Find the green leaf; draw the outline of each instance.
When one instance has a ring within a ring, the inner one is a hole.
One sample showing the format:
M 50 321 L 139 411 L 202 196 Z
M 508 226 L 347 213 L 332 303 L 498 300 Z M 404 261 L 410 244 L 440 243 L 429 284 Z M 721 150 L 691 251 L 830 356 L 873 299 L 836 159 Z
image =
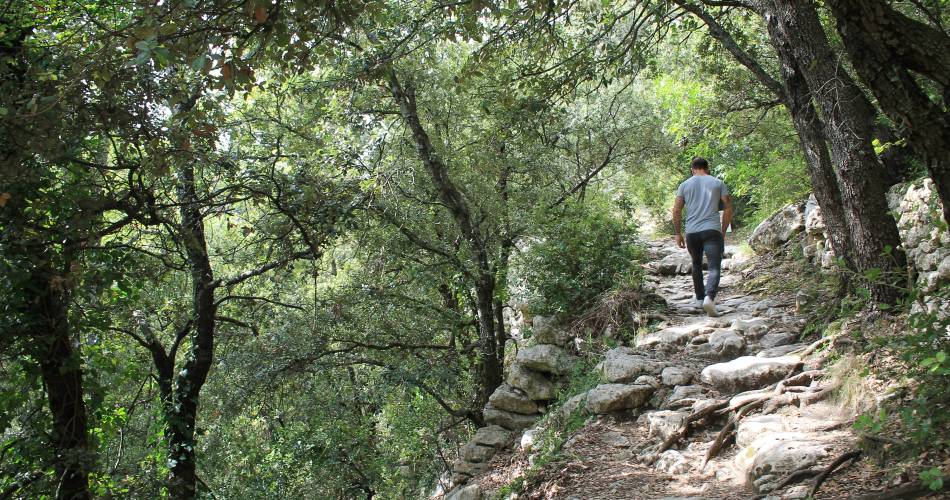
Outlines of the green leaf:
M 202 71 L 205 66 L 207 59 L 206 55 L 202 54 L 202 55 L 193 60 L 189 67 L 193 70 L 197 72 Z

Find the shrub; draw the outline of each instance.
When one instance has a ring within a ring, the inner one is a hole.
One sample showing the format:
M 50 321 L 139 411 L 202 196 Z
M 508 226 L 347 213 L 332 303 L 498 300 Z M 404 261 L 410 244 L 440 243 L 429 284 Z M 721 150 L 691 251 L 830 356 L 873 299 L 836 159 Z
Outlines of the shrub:
M 636 228 L 630 221 L 613 215 L 606 207 L 590 204 L 567 208 L 566 212 L 542 224 L 538 240 L 520 255 L 518 265 L 521 277 L 532 311 L 538 314 L 574 316 L 590 305 L 596 297 L 607 290 L 639 284 L 642 277 L 640 262 L 644 253 L 636 240 Z

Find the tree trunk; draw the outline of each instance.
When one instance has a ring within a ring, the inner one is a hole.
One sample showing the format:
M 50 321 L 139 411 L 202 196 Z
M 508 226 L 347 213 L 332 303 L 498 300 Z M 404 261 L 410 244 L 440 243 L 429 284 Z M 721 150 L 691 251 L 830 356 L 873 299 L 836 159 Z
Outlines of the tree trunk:
M 215 286 L 212 268 L 208 256 L 202 216 L 196 192 L 194 166 L 188 163 L 182 170 L 178 188 L 182 226 L 181 239 L 186 251 L 191 273 L 193 294 L 192 303 L 192 318 L 194 323 L 191 332 L 191 346 L 184 366 L 177 376 L 172 404 L 166 413 L 170 470 L 168 484 L 169 493 L 172 498 L 196 498 L 198 480 L 196 471 L 195 430 L 200 391 L 207 378 L 213 359 L 216 305 L 214 298 Z
M 787 41 L 778 36 L 774 18 L 767 20 L 769 33 L 773 34 L 772 39 L 780 64 L 780 68 L 784 82 L 785 100 L 804 151 L 813 190 L 822 212 L 829 239 L 837 256 L 842 258 L 850 269 L 856 268 L 852 253 L 852 242 L 847 226 L 845 213 L 838 179 L 829 153 L 825 135 L 825 125 L 820 118 L 812 102 L 812 95 L 807 82 Z
M 945 33 L 905 16 L 879 0 L 830 0 L 828 3 L 837 21 L 837 28 L 857 73 L 874 94 L 885 114 L 902 128 L 910 146 L 921 155 L 936 186 L 943 205 L 944 220 L 950 221 L 950 114 L 939 103 L 934 102 L 920 86 L 911 71 L 928 77 L 943 88 L 945 95 L 950 85 L 950 39 Z
M 67 317 L 68 295 L 66 291 L 54 289 L 52 280 L 63 277 L 51 272 L 39 272 L 35 284 L 38 290 L 42 290 L 37 306 L 37 317 L 42 319 L 42 331 L 38 333 L 38 341 L 42 348 L 40 356 L 41 373 L 47 394 L 49 406 L 53 419 L 51 439 L 55 455 L 56 485 L 56 498 L 66 500 L 90 498 L 88 476 L 93 460 L 88 449 L 86 409 L 83 398 L 83 382 L 82 363 L 78 352 L 74 349 Z
M 828 42 L 813 3 L 797 0 L 762 0 L 761 5 L 774 42 L 778 47 L 786 44 L 792 51 L 797 64 L 824 116 L 826 138 L 829 142 L 831 157 L 837 167 L 837 178 L 847 225 L 850 230 L 854 262 L 861 273 L 875 268 L 882 271 L 882 278 L 869 284 L 872 297 L 879 302 L 893 304 L 898 296 L 898 288 L 904 268 L 904 257 L 899 248 L 900 241 L 896 223 L 888 212 L 883 167 L 877 158 L 871 143 L 876 111 L 839 62 Z
M 763 84 L 784 103 L 789 112 L 802 146 L 813 190 L 822 212 L 830 242 L 836 254 L 843 259 L 852 270 L 854 266 L 851 256 L 851 244 L 846 227 L 844 211 L 836 177 L 823 132 L 823 125 L 812 103 L 807 84 L 788 46 L 776 44 L 776 49 L 781 65 L 783 84 L 774 78 L 747 52 L 741 48 L 735 40 L 717 20 L 702 8 L 685 0 L 674 0 L 677 5 L 700 18 L 708 27 L 710 34 Z
M 472 264 L 475 269 L 476 306 L 479 326 L 479 385 L 476 404 L 479 409 L 486 404 L 490 395 L 501 384 L 503 372 L 503 353 L 504 345 L 498 346 L 495 327 L 494 300 L 495 281 L 484 239 L 472 218 L 468 204 L 463 194 L 450 179 L 447 167 L 438 156 L 419 118 L 414 92 L 411 87 L 404 89 L 398 80 L 394 70 L 390 70 L 388 77 L 391 92 L 400 109 L 400 113 L 410 131 L 419 157 L 428 172 L 440 200 L 449 210 L 462 236 L 470 246 Z

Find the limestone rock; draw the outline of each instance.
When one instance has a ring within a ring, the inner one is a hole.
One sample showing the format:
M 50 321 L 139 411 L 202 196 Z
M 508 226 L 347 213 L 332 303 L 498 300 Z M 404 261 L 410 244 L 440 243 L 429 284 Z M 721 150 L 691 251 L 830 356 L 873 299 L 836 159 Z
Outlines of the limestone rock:
M 579 408 L 586 409 L 586 402 L 588 391 L 571 397 L 558 409 L 558 416 L 563 419 L 566 419 L 576 412 Z
M 480 445 L 474 442 L 470 442 L 460 448 L 460 457 L 462 461 L 473 463 L 481 463 L 486 462 L 497 452 L 495 447 Z
M 687 473 L 690 469 L 689 464 L 685 458 L 679 451 L 673 450 L 667 450 L 659 455 L 654 467 L 656 470 L 673 475 L 677 475 Z M 673 497 L 667 497 L 672 499 Z
M 798 335 L 790 332 L 772 332 L 765 335 L 759 340 L 759 344 L 764 348 L 771 348 L 795 343 L 798 339 Z
M 692 268 L 692 261 L 687 251 L 683 250 L 679 250 L 664 257 L 655 265 L 655 269 L 658 274 L 665 276 L 681 275 L 690 273 Z
M 728 362 L 709 365 L 701 371 L 701 380 L 715 387 L 722 392 L 727 393 L 762 387 L 778 381 L 784 378 L 800 364 L 800 359 L 796 356 L 785 356 L 773 358 L 760 358 L 752 356 L 744 356 Z
M 686 417 L 685 413 L 674 411 L 664 410 L 652 411 L 644 414 L 640 418 L 646 421 L 649 430 L 648 435 L 652 438 L 657 438 L 661 441 L 666 439 L 681 427 Z
M 688 346 L 687 353 L 698 357 L 710 359 L 731 359 L 743 353 L 746 345 L 744 338 L 731 330 L 718 330 L 711 335 L 707 343 Z
M 694 324 L 680 325 L 667 328 L 646 335 L 637 341 L 637 347 L 647 347 L 659 344 L 684 345 L 691 339 L 698 335 L 712 332 L 713 329 L 701 323 L 692 323 Z
M 702 386 L 696 385 L 687 385 L 685 386 L 676 386 L 667 399 L 668 404 L 684 400 L 695 400 L 701 398 L 704 394 L 704 390 Z
M 661 376 L 661 380 L 664 385 L 671 386 L 685 386 L 690 384 L 696 375 L 693 371 L 686 368 L 675 366 L 671 366 L 663 369 Z
M 528 369 L 516 362 L 509 369 L 506 380 L 509 385 L 524 391 L 528 398 L 535 401 L 551 400 L 554 396 L 554 384 L 542 374 Z
M 587 398 L 587 409 L 594 414 L 604 414 L 616 411 L 638 408 L 646 402 L 654 391 L 652 387 L 645 385 L 607 384 L 602 384 L 589 391 Z
M 512 436 L 512 432 L 498 425 L 490 425 L 488 426 L 479 428 L 472 440 L 472 442 L 482 445 L 497 448 L 504 448 L 510 443 Z
M 772 358 L 779 357 L 787 355 L 806 347 L 805 344 L 798 343 L 794 344 L 786 345 L 765 349 L 757 353 L 755 357 Z
M 661 383 L 657 377 L 650 375 L 641 375 L 634 380 L 633 385 L 648 385 L 656 389 L 660 387 Z
M 487 423 L 497 425 L 506 429 L 519 431 L 530 427 L 538 420 L 539 415 L 524 415 L 510 412 L 498 409 L 488 405 L 483 410 L 483 414 L 484 418 Z
M 746 335 L 755 336 L 765 333 L 771 324 L 770 320 L 763 318 L 738 318 L 731 323 L 731 329 Z M 763 306 L 761 302 L 757 302 L 749 305 L 751 309 L 766 309 L 771 306 L 767 304 Z
M 762 253 L 774 248 L 788 241 L 796 234 L 804 230 L 805 224 L 804 211 L 805 203 L 787 205 L 761 223 L 753 232 L 748 241 L 751 247 L 758 253 Z
M 520 441 L 520 445 L 522 452 L 526 453 L 530 453 L 535 444 L 537 439 L 538 429 L 531 428 L 525 431 L 522 435 Z
M 452 469 L 456 476 L 462 476 L 462 478 L 457 477 L 456 479 L 466 480 L 468 478 L 481 474 L 489 469 L 488 464 L 484 463 L 474 463 L 462 461 L 459 461 L 453 464 Z
M 492 394 L 489 399 L 489 403 L 494 407 L 503 410 L 521 414 L 533 414 L 538 413 L 539 409 L 538 404 L 526 396 L 519 390 L 506 383 L 502 383 Z
M 597 366 L 607 381 L 612 383 L 629 382 L 634 380 L 641 375 L 658 375 L 668 364 L 639 354 L 635 354 L 633 350 L 623 347 L 618 347 L 607 352 L 603 361 Z
M 789 473 L 800 468 L 807 468 L 815 465 L 830 452 L 831 447 L 826 444 L 812 440 L 800 433 L 774 433 L 765 435 L 755 440 L 749 445 L 740 450 L 735 459 L 737 468 L 745 472 L 746 480 L 757 488 L 763 488 L 772 484 L 770 480 L 760 481 L 765 476 L 775 476 L 779 480 Z
M 561 346 L 568 344 L 572 339 L 571 334 L 557 325 L 555 318 L 547 316 L 534 316 L 532 323 L 532 337 L 537 344 L 551 344 Z
M 451 491 L 446 495 L 445 500 L 481 500 L 483 497 L 479 484 L 472 484 L 457 487 Z
M 516 361 L 526 368 L 544 373 L 561 374 L 568 372 L 573 364 L 573 360 L 563 348 L 552 344 L 538 344 L 521 349 L 517 354 Z

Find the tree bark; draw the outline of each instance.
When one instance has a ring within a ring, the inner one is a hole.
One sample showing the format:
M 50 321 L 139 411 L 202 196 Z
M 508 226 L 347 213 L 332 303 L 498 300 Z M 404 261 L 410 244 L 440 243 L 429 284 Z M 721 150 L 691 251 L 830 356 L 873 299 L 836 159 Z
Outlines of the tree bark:
M 82 363 L 78 352 L 74 349 L 68 321 L 68 292 L 53 286 L 54 280 L 63 278 L 50 270 L 37 273 L 34 285 L 37 290 L 41 290 L 34 317 L 41 318 L 40 331 L 37 335 L 42 350 L 40 356 L 41 372 L 53 421 L 51 440 L 55 455 L 56 487 L 56 498 L 66 500 L 90 498 L 88 476 L 93 460 L 88 447 L 86 409 L 83 398 L 83 382 Z
M 868 283 L 872 296 L 878 302 L 893 304 L 898 296 L 898 284 L 904 269 L 904 259 L 896 223 L 888 212 L 883 168 L 871 144 L 876 111 L 839 62 L 828 42 L 814 6 L 811 2 L 798 0 L 762 0 L 761 5 L 774 45 L 789 48 L 823 115 L 825 126 L 825 136 L 829 143 L 831 156 L 837 167 L 836 172 L 847 226 L 850 230 L 854 262 L 861 273 L 875 268 L 882 271 L 882 279 Z
M 941 31 L 903 15 L 880 0 L 831 0 L 827 2 L 836 18 L 837 29 L 858 75 L 871 90 L 886 115 L 902 128 L 910 146 L 921 155 L 936 186 L 943 205 L 944 221 L 950 221 L 950 112 L 946 111 L 947 101 L 942 105 L 931 99 L 918 83 L 911 71 L 929 78 L 943 88 L 945 97 L 950 86 L 950 37 Z
M 172 398 L 173 403 L 166 408 L 166 418 L 168 429 L 168 448 L 170 468 L 168 483 L 169 493 L 172 498 L 195 498 L 197 494 L 197 481 L 195 443 L 195 429 L 200 391 L 207 378 L 213 358 L 216 306 L 214 296 L 216 286 L 208 254 L 203 224 L 203 220 L 196 191 L 194 165 L 190 163 L 182 168 L 178 188 L 182 229 L 181 239 L 185 248 L 191 273 L 192 289 L 192 313 L 191 346 L 183 369 L 178 373 Z
M 502 382 L 503 368 L 499 351 L 504 349 L 504 345 L 498 346 L 495 327 L 494 298 L 495 278 L 489 262 L 489 255 L 485 241 L 472 218 L 470 209 L 464 196 L 451 180 L 446 166 L 435 151 L 419 117 L 414 93 L 411 87 L 403 88 L 394 70 L 390 70 L 388 81 L 393 98 L 399 105 L 401 117 L 409 129 L 418 155 L 429 175 L 441 201 L 450 212 L 462 236 L 470 246 L 471 252 L 470 260 L 475 269 L 474 280 L 479 331 L 479 383 L 476 404 L 479 409 L 487 403 L 489 397 Z
M 782 83 L 770 75 L 753 57 L 740 47 L 736 41 L 718 21 L 704 9 L 685 0 L 674 0 L 677 5 L 700 18 L 707 26 L 711 35 L 741 64 L 745 67 L 767 88 L 783 102 L 789 112 L 801 144 L 814 193 L 822 212 L 829 239 L 836 255 L 843 258 L 848 266 L 853 269 L 854 263 L 851 254 L 851 244 L 847 229 L 837 178 L 832 164 L 823 130 L 824 126 L 813 105 L 807 83 L 798 67 L 788 46 L 783 44 L 775 47 L 781 65 Z

